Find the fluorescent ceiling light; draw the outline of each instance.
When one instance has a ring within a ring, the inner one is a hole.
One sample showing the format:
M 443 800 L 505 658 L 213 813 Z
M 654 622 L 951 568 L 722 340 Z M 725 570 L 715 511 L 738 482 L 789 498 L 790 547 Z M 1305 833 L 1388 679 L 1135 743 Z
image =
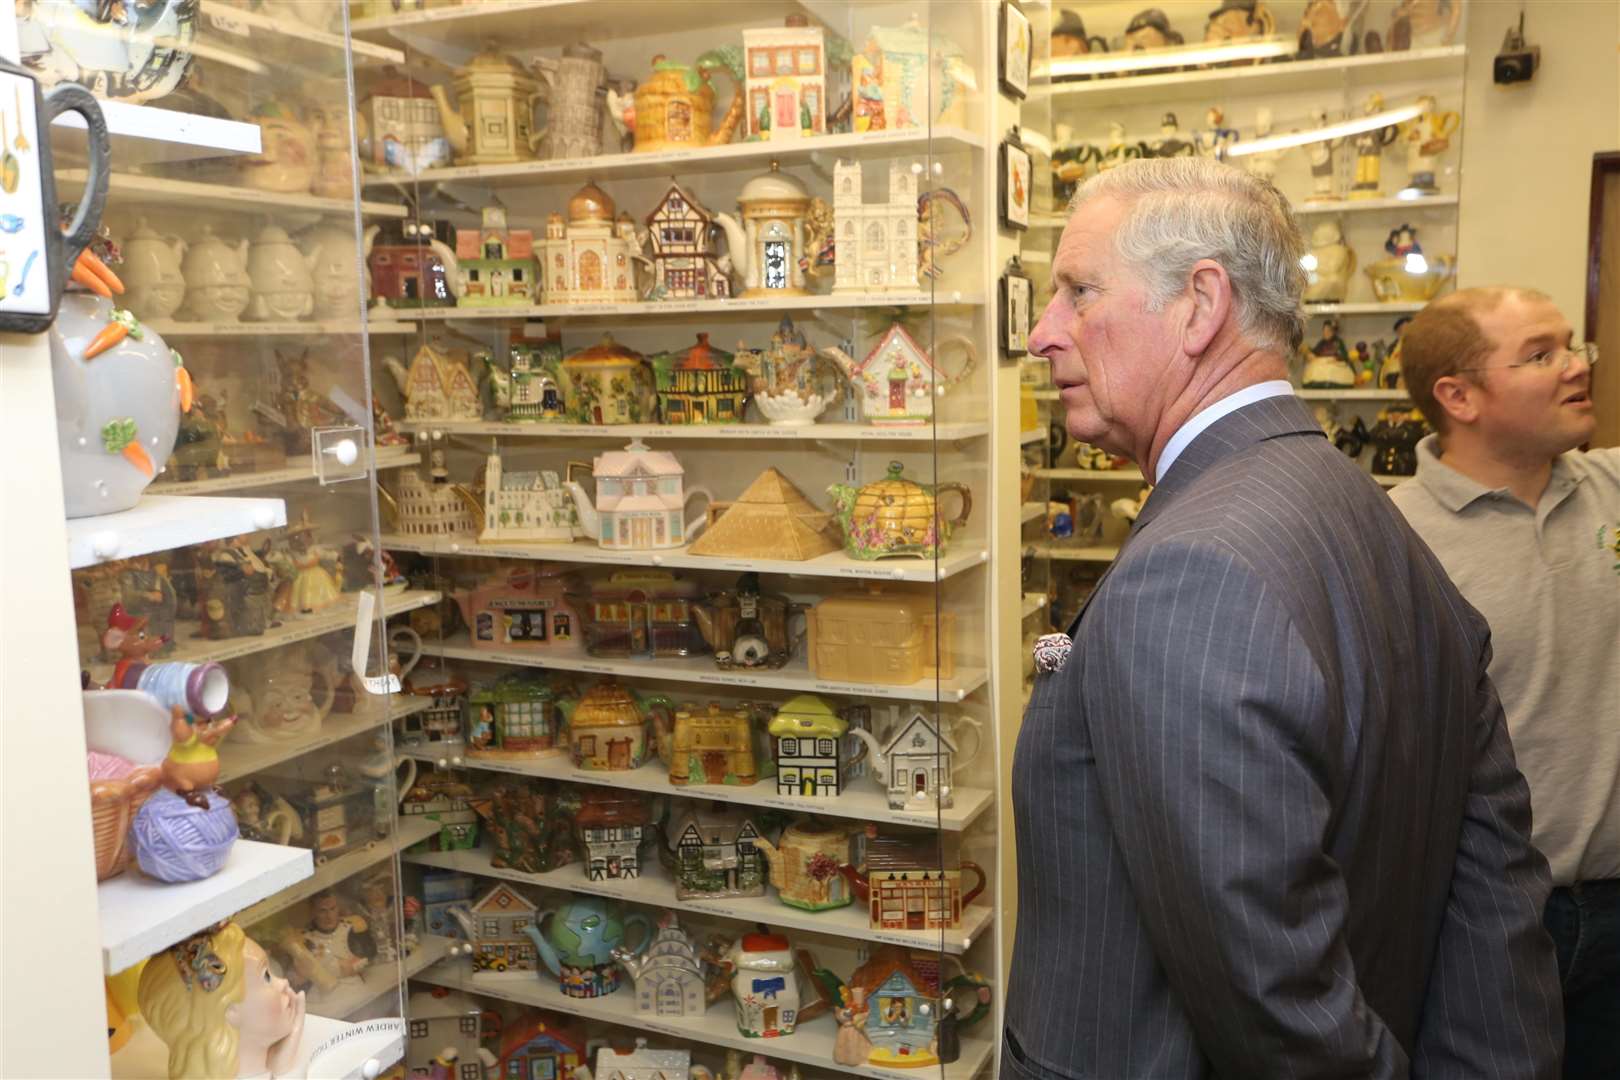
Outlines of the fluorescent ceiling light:
M 1151 69 L 1265 59 L 1294 55 L 1298 46 L 1295 42 L 1280 38 L 1256 38 L 1216 45 L 1199 44 L 1143 51 L 1108 53 L 1051 60 L 1046 67 L 1046 74 L 1053 78 L 1137 71 Z
M 1423 109 L 1417 104 L 1303 131 L 1299 131 L 1233 144 L 1225 152 L 1225 156 L 1231 158 L 1290 149 L 1318 142 L 1343 138 L 1409 121 L 1422 115 Z

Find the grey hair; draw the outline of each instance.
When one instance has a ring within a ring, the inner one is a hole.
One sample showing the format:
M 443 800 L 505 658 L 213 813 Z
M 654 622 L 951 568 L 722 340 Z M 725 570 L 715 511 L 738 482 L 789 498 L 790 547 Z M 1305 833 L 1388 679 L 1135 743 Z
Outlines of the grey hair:
M 1300 262 L 1308 247 L 1286 198 L 1273 185 L 1232 166 L 1206 158 L 1182 157 L 1131 161 L 1092 177 L 1079 188 L 1070 205 L 1071 214 L 1088 201 L 1111 196 L 1128 207 L 1114 238 L 1117 255 L 1140 275 L 1147 289 L 1149 310 L 1157 311 L 1185 289 L 1195 263 L 1207 258 L 1223 266 L 1233 287 L 1240 327 L 1250 340 L 1291 354 L 1303 341 L 1304 319 L 1300 303 L 1307 275 Z

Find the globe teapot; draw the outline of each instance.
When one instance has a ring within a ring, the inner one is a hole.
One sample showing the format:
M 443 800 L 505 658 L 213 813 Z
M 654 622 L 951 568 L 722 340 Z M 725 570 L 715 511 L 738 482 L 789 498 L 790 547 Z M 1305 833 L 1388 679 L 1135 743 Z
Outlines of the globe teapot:
M 266 224 L 255 239 L 248 253 L 247 268 L 253 291 L 246 316 L 249 321 L 291 321 L 308 318 L 314 311 L 314 284 L 312 273 L 317 260 L 316 253 L 300 251 L 285 230 L 273 224 Z
M 927 487 L 904 477 L 902 462 L 891 462 L 886 478 L 858 488 L 848 484 L 832 484 L 827 491 L 834 498 L 835 516 L 843 532 L 845 552 L 852 558 L 867 560 L 889 557 L 916 557 L 930 559 L 940 556 L 952 531 L 967 522 L 972 506 L 970 488 L 955 481 Z M 951 519 L 942 518 L 938 506 L 938 495 L 952 491 L 961 498 L 961 514 Z
M 125 286 L 125 300 L 128 307 L 142 318 L 150 320 L 169 318 L 178 310 L 185 297 L 185 280 L 182 273 L 182 261 L 188 244 L 178 236 L 157 234 L 144 217 L 138 220 L 135 232 L 122 244 L 123 264 L 118 272 Z
M 201 236 L 192 243 L 184 255 L 183 270 L 187 288 L 184 303 L 175 316 L 184 321 L 237 322 L 251 300 L 250 279 L 245 268 L 250 244 L 245 238 L 233 246 L 216 236 L 210 226 L 204 226 Z
M 615 950 L 625 951 L 633 962 L 645 952 L 653 937 L 653 925 L 645 915 L 638 913 L 621 914 L 618 905 L 598 897 L 576 897 L 557 907 L 542 912 L 523 930 L 533 943 L 545 967 L 559 979 L 564 995 L 577 998 L 601 997 L 617 991 L 622 983 L 619 963 L 614 956 Z M 642 929 L 642 940 L 635 949 L 627 949 L 627 930 L 638 926 Z M 539 929 L 547 925 L 544 935 Z

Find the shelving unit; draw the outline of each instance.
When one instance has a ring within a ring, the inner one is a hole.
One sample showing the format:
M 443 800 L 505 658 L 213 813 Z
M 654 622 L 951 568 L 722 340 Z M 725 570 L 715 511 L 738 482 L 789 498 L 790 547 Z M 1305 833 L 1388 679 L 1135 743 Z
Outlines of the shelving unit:
M 688 316 L 752 318 L 774 318 L 778 312 L 811 312 L 898 308 L 980 308 L 984 302 L 983 294 L 953 290 L 940 292 L 884 292 L 872 294 L 812 295 L 750 298 L 742 297 L 697 300 L 543 304 L 524 307 L 431 307 L 390 309 L 393 318 L 404 321 L 469 320 L 522 320 L 560 318 L 575 320 L 622 320 L 626 317 L 671 322 Z
M 1118 555 L 1119 547 L 1109 545 L 1067 545 L 1060 542 L 1048 541 L 1032 545 L 1037 557 L 1053 560 L 1064 561 L 1096 562 L 1103 563 L 1110 562 Z
M 162 481 L 151 486 L 148 492 L 164 495 L 191 496 L 267 487 L 277 487 L 317 479 L 311 460 L 307 456 L 289 459 L 289 463 L 281 468 L 252 472 L 235 472 L 223 476 L 187 481 Z M 380 471 L 418 464 L 422 459 L 420 455 L 401 447 L 383 447 L 371 455 L 372 468 Z
M 200 206 L 211 210 L 261 214 L 278 210 L 301 211 L 319 214 L 348 215 L 354 212 L 354 204 L 349 200 L 298 193 L 265 191 L 244 187 L 138 174 L 114 172 L 109 179 L 109 193 L 128 205 L 175 207 L 195 212 Z M 359 210 L 367 217 L 403 219 L 407 212 L 405 206 L 384 202 L 362 202 Z M 87 175 L 84 169 L 63 169 L 56 172 L 58 193 L 76 193 L 83 188 Z M 164 110 L 153 110 L 163 116 L 178 115 Z M 259 126 L 251 125 L 256 133 Z
M 365 333 L 376 335 L 403 335 L 417 333 L 419 328 L 402 323 L 385 321 L 366 322 L 352 321 L 280 322 L 242 322 L 230 323 L 184 322 L 171 319 L 147 320 L 144 325 L 166 339 L 204 337 L 208 338 L 319 337 Z
M 254 744 L 227 740 L 219 749 L 221 772 L 219 780 L 223 783 L 239 779 L 360 735 L 375 731 L 391 721 L 402 720 L 431 706 L 431 698 L 400 694 L 389 697 L 386 714 L 380 709 L 363 709 L 355 714 L 339 717 L 329 716 L 318 731 L 310 736 L 279 743 Z
M 1041 468 L 1034 470 L 1036 476 L 1050 480 L 1076 480 L 1101 483 L 1134 483 L 1140 485 L 1146 481 L 1140 469 L 1132 467 L 1105 470 L 1077 468 Z
M 67 523 L 70 566 L 76 569 L 115 559 L 122 559 L 286 525 L 286 502 L 275 498 L 207 498 L 162 494 L 145 494 L 136 506 L 118 513 L 71 519 Z
M 478 420 L 408 421 L 398 422 L 399 430 L 432 434 L 521 438 L 537 440 L 607 440 L 627 443 L 634 439 L 711 441 L 728 440 L 767 441 L 868 442 L 951 442 L 988 436 L 990 432 L 989 424 L 973 422 L 941 423 L 930 425 L 882 425 L 824 422 L 800 426 L 744 424 L 656 425 L 651 424 L 597 425 L 566 423 L 520 423 Z
M 298 883 L 250 906 L 237 905 L 235 921 L 248 928 L 315 894 L 347 880 L 439 832 L 438 822 L 400 818 L 394 823 L 392 834 L 318 865 Z
M 217 0 L 201 0 L 199 10 L 203 25 L 220 35 L 242 38 L 242 46 L 250 47 L 253 38 L 274 37 L 279 52 L 318 49 L 342 54 L 346 50 L 352 51 L 355 59 L 397 64 L 405 63 L 405 52 L 362 40 L 351 39 L 340 33 L 319 29 L 298 19 L 285 16 L 276 18 Z

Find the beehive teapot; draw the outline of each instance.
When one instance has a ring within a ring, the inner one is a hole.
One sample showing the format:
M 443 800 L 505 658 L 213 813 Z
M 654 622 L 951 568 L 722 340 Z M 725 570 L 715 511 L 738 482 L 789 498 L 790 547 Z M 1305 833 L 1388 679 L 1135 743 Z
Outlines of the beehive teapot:
M 738 91 L 741 75 L 727 60 L 720 49 L 703 54 L 693 65 L 676 63 L 660 55 L 653 59 L 653 74 L 634 91 L 634 151 L 643 152 L 726 144 L 730 142 L 743 117 L 743 95 Z M 711 80 L 717 70 L 732 76 L 733 95 L 719 126 L 713 127 L 712 117 L 716 95 Z
M 969 487 L 954 481 L 927 487 L 904 477 L 902 463 L 893 461 L 885 478 L 857 489 L 849 484 L 832 484 L 827 491 L 834 498 L 835 516 L 843 531 L 845 552 L 852 558 L 867 560 L 889 557 L 935 558 L 942 554 L 951 532 L 967 522 L 972 506 Z M 959 516 L 946 520 L 939 513 L 938 496 L 947 492 L 954 492 L 962 499 Z

